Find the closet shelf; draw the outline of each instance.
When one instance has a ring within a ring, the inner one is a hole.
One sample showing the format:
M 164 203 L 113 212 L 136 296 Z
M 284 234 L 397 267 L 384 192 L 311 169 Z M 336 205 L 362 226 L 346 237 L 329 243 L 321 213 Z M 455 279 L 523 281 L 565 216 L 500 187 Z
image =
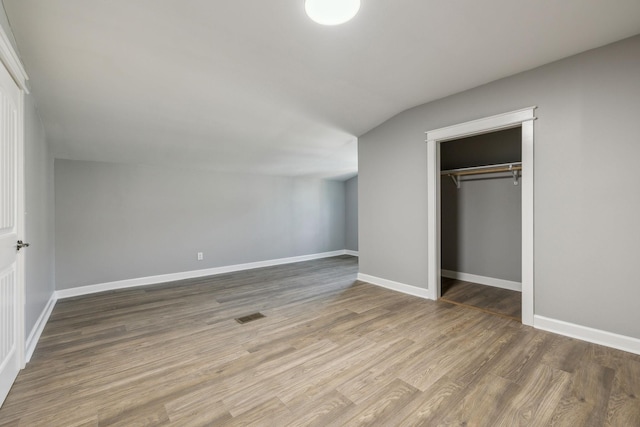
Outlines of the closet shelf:
M 482 166 L 447 170 L 441 171 L 441 175 L 449 176 L 453 181 L 458 189 L 460 189 L 461 177 L 475 175 L 495 173 L 510 173 L 513 177 L 514 181 L 514 185 L 518 185 L 519 172 L 522 170 L 522 162 L 514 162 L 512 163 L 497 164 Z

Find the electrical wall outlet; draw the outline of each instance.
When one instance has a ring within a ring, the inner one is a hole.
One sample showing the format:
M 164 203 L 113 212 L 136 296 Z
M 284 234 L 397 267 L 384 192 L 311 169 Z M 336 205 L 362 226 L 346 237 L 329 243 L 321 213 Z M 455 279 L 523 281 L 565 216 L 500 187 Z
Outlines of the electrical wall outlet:
M 197 255 L 197 260 L 199 261 L 203 260 L 203 252 L 198 252 Z

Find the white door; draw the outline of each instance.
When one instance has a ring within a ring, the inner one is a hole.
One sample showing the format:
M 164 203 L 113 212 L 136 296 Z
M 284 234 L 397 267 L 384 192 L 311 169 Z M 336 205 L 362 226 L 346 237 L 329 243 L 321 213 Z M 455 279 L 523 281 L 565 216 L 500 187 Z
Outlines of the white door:
M 19 154 L 20 147 L 19 110 L 21 103 L 21 92 L 5 68 L 0 62 L 0 406 L 6 397 L 21 367 L 22 361 L 21 337 L 22 325 L 21 292 L 18 262 L 17 243 L 19 230 L 18 225 L 18 180 L 21 168 L 18 162 L 22 160 Z

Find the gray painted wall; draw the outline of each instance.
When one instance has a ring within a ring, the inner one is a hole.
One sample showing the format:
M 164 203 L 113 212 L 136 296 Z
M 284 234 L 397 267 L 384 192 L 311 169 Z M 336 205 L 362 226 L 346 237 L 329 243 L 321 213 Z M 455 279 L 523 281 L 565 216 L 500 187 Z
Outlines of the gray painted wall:
M 345 247 L 347 250 L 358 251 L 358 177 L 356 176 L 344 182 L 345 184 L 345 212 L 346 216 L 345 233 Z
M 633 337 L 640 338 L 637 304 L 640 299 L 640 287 L 635 279 L 639 254 L 640 228 L 638 224 L 640 175 L 637 166 L 640 150 L 638 139 L 637 115 L 640 110 L 640 36 L 628 39 L 405 111 L 359 138 L 359 189 L 360 227 L 359 251 L 361 273 L 424 288 L 427 283 L 427 191 L 425 131 L 536 105 L 534 202 L 535 284 L 535 314 Z
M 25 104 L 25 185 L 26 191 L 25 206 L 26 210 L 25 223 L 25 240 L 30 243 L 30 247 L 25 250 L 25 277 L 26 289 L 25 330 L 28 336 L 55 290 L 54 275 L 54 216 L 53 159 L 46 140 L 43 125 L 38 115 L 32 96 L 27 96 Z
M 61 160 L 55 161 L 56 257 L 56 287 L 60 289 L 163 274 L 188 271 L 345 249 L 345 195 L 343 182 L 227 173 L 96 162 Z M 196 261 L 197 252 L 204 252 L 204 261 Z
M 493 278 L 521 282 L 521 217 L 521 185 L 514 185 L 512 177 L 508 174 L 492 174 L 464 177 L 459 190 L 450 178 L 443 176 L 441 183 L 441 265 L 443 269 Z M 447 142 L 441 144 L 441 170 L 521 161 L 521 127 Z
M 39 117 L 32 95 L 26 95 L 25 100 L 25 209 L 27 213 L 25 217 L 25 233 L 24 240 L 32 244 L 25 252 L 25 328 L 26 338 L 30 335 L 38 319 L 54 291 L 53 195 L 53 160 L 46 139 L 43 126 Z M 18 50 L 3 7 L 0 7 L 0 25 L 8 37 L 15 51 Z

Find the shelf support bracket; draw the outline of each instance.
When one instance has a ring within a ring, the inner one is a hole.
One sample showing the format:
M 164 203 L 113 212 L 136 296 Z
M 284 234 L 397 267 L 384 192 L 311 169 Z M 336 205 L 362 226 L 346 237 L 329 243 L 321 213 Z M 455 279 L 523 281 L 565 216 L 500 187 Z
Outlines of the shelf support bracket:
M 448 175 L 452 180 L 456 186 L 457 189 L 460 189 L 461 185 L 460 184 L 460 178 L 456 178 L 455 175 Z

